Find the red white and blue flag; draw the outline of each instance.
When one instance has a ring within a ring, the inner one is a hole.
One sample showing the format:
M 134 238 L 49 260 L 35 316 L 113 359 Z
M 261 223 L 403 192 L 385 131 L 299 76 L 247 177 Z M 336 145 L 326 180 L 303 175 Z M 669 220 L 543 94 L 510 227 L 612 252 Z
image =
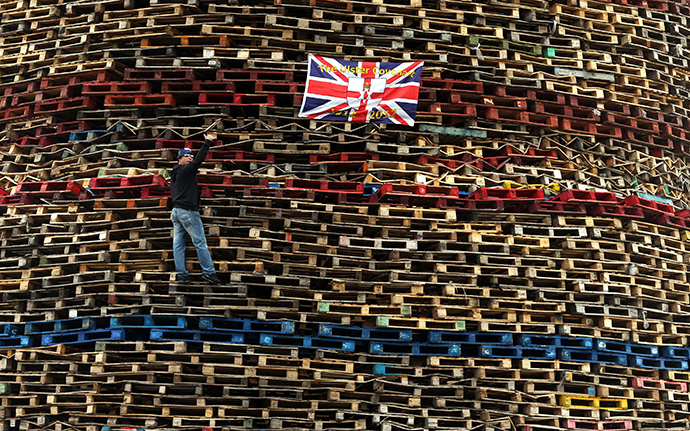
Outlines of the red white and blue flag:
M 306 86 L 299 117 L 325 120 L 396 124 L 412 126 L 415 121 L 423 61 L 395 63 L 391 62 L 362 62 L 339 60 L 310 54 Z

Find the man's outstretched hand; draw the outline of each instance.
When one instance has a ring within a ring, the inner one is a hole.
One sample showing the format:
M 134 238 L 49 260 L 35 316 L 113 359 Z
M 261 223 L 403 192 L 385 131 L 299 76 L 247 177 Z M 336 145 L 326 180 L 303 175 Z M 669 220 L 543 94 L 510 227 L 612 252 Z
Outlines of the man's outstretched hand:
M 206 140 L 213 141 L 217 139 L 217 134 L 215 133 L 207 133 L 203 135 Z

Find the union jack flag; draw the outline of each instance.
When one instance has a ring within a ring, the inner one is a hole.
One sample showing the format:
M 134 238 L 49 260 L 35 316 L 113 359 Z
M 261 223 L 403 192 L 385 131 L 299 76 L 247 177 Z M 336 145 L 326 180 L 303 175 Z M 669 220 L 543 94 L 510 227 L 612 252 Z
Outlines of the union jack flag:
M 395 63 L 389 62 L 360 62 L 339 60 L 310 54 L 306 86 L 299 117 L 325 120 L 396 124 L 412 126 L 415 120 L 423 61 Z

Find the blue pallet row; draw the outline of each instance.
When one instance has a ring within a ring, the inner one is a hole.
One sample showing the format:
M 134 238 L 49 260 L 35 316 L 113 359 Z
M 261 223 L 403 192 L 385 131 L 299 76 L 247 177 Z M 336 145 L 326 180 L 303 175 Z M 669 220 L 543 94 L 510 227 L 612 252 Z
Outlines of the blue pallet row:
M 431 343 L 451 343 L 456 344 L 460 343 L 479 344 L 484 343 L 498 345 L 513 345 L 513 333 L 490 333 L 468 332 L 446 331 L 431 330 L 427 334 L 427 341 Z
M 605 351 L 615 353 L 622 353 L 658 357 L 659 355 L 659 347 L 654 345 L 647 345 L 624 342 L 609 340 L 598 340 L 596 343 L 596 349 L 599 351 Z
M 426 343 L 407 343 L 379 342 L 375 341 L 369 343 L 368 353 L 372 354 L 395 355 L 410 355 L 433 356 L 461 356 L 461 347 L 457 345 L 436 344 Z
M 20 336 L 4 337 L 0 337 L 0 348 L 14 348 L 33 347 L 34 343 L 32 337 L 22 335 Z
M 351 340 L 345 340 L 333 339 L 317 337 L 303 337 L 303 347 L 307 348 L 316 349 L 322 349 L 335 350 L 349 352 L 355 352 L 355 342 Z
M 641 356 L 629 355 L 629 363 L 633 366 L 644 368 L 679 370 L 688 370 L 688 361 L 675 359 Z
M 662 346 L 660 352 L 660 356 L 664 358 L 673 359 L 690 359 L 690 348 L 681 347 L 673 346 Z
M 545 347 L 568 348 L 574 349 L 572 348 L 592 349 L 594 344 L 594 339 L 582 337 L 573 337 L 553 335 L 529 334 L 520 334 L 517 339 L 518 344 L 524 346 Z
M 107 341 L 111 340 L 116 341 L 121 341 L 130 340 L 131 338 L 126 337 L 124 329 L 97 329 L 95 330 L 70 332 L 66 332 L 43 334 L 41 337 L 41 345 L 44 346 L 60 344 L 74 344 L 95 341 Z
M 566 361 L 600 363 L 607 363 L 624 366 L 628 364 L 627 356 L 624 354 L 620 354 L 593 350 L 577 349 L 558 349 L 558 358 Z
M 295 323 L 290 321 L 261 321 L 241 319 L 230 319 L 207 317 L 202 317 L 199 321 L 199 328 L 203 330 L 234 331 L 252 331 L 266 333 L 274 333 L 295 334 Z
M 234 333 L 227 331 L 223 332 L 213 331 L 188 330 L 163 329 L 153 328 L 150 332 L 150 341 L 179 341 L 202 342 L 210 342 L 234 344 L 244 344 L 245 340 L 243 333 Z
M 24 325 L 13 324 L 7 323 L 2 323 L 0 326 L 0 337 L 11 337 L 21 335 L 24 333 Z
M 57 333 L 63 332 L 80 331 L 100 329 L 105 329 L 106 326 L 102 324 L 98 324 L 97 320 L 91 317 L 84 317 L 82 318 L 68 319 L 48 321 L 26 322 L 24 330 L 25 334 L 30 335 Z
M 484 357 L 505 358 L 531 358 L 554 359 L 556 358 L 556 349 L 552 347 L 546 347 L 542 348 L 518 346 L 492 345 L 476 344 L 467 349 L 463 345 L 463 356 L 467 357 L 467 353 L 477 353 L 470 356 Z
M 187 329 L 188 327 L 187 321 L 185 317 L 177 316 L 151 315 L 125 315 L 121 316 L 115 316 L 110 318 L 110 328 L 162 328 Z
M 413 348 L 413 355 L 434 356 L 449 356 L 456 357 L 461 356 L 462 351 L 461 346 L 454 344 L 421 343 L 414 343 Z
M 316 334 L 320 337 L 351 338 L 355 338 L 363 340 L 379 340 L 383 341 L 387 340 L 394 341 L 412 341 L 413 337 L 413 330 L 388 329 L 361 327 L 355 327 L 326 324 L 319 324 L 315 330 Z

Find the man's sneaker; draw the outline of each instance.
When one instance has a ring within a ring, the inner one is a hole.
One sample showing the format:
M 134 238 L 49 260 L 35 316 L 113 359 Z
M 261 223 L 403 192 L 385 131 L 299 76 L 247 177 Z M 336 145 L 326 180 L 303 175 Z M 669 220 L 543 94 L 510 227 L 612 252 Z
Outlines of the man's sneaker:
M 191 276 L 189 275 L 178 274 L 177 277 L 177 282 L 181 284 L 188 284 L 192 282 L 193 280 Z
M 215 273 L 205 273 L 201 275 L 203 279 L 204 280 L 212 284 L 222 284 L 222 283 Z

